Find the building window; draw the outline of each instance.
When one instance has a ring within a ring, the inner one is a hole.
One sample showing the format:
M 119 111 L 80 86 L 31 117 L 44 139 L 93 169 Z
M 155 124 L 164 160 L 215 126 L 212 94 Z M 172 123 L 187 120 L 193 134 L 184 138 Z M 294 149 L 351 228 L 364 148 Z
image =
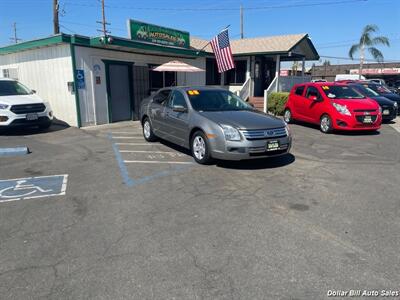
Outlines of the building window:
M 239 61 L 235 61 L 235 68 L 230 70 L 225 73 L 225 85 L 241 85 L 246 81 L 247 61 L 248 60 L 237 60 Z
M 218 71 L 218 67 L 215 59 L 207 58 L 206 61 L 206 85 L 220 85 L 221 83 L 221 75 Z
M 162 72 L 152 71 L 153 68 L 157 67 L 157 65 L 149 65 L 150 70 L 149 71 L 150 91 L 154 91 L 164 87 L 176 86 L 177 84 L 177 76 L 176 72 Z
M 16 68 L 10 68 L 6 69 L 3 69 L 2 71 L 4 79 L 5 78 L 9 78 L 13 79 L 18 80 L 18 69 Z

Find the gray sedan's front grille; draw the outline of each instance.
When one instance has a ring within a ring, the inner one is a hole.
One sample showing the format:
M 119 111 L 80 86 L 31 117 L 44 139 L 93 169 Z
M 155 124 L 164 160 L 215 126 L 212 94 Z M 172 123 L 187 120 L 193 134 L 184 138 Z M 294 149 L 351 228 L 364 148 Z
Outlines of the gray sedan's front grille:
M 280 128 L 271 129 L 251 130 L 240 130 L 243 135 L 247 140 L 268 139 L 272 138 L 285 137 L 287 134 L 284 126 Z

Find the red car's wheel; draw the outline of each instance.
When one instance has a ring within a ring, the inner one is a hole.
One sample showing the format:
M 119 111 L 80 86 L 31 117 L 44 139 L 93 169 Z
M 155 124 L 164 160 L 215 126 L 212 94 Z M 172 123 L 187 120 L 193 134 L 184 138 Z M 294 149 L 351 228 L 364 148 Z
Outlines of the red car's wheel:
M 286 108 L 284 112 L 284 114 L 283 118 L 286 123 L 288 123 L 288 124 L 293 122 L 291 110 L 290 112 L 290 109 Z
M 333 130 L 332 120 L 329 115 L 325 114 L 321 117 L 320 122 L 320 129 L 322 132 L 327 134 L 332 132 Z

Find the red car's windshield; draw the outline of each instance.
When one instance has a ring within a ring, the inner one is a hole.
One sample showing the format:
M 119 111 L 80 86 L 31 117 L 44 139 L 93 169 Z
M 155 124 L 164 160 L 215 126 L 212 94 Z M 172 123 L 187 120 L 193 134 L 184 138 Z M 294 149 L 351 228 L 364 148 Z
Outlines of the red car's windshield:
M 321 87 L 326 96 L 331 99 L 362 99 L 366 97 L 361 94 L 361 93 L 352 88 L 348 86 L 333 85 L 327 86 L 329 85 L 325 85 Z

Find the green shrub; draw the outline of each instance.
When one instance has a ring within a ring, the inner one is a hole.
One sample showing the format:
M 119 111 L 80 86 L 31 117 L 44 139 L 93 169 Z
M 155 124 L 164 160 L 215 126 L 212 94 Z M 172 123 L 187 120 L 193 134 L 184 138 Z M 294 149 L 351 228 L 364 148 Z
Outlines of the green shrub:
M 275 115 L 283 115 L 285 105 L 288 99 L 289 93 L 287 92 L 272 92 L 268 97 L 268 111 L 274 114 Z

